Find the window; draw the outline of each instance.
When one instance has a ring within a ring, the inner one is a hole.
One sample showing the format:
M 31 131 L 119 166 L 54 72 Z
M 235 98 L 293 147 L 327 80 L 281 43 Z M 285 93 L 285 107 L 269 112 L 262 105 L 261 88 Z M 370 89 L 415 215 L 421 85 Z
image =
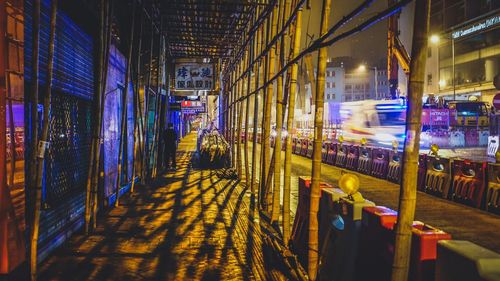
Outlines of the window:
M 330 94 L 327 94 L 327 99 L 330 99 Z
M 345 88 L 345 90 L 351 90 L 352 89 L 352 85 L 346 85 Z
M 332 94 L 331 97 L 333 99 L 337 98 L 336 97 L 335 94 Z
M 332 71 L 331 74 L 332 77 L 335 77 L 335 71 Z
M 337 86 L 335 86 L 335 82 L 332 82 L 331 84 L 333 89 L 334 88 Z
M 326 82 L 326 88 L 330 88 L 330 82 Z
M 427 77 L 427 84 L 428 86 L 432 85 L 432 74 L 428 74 Z

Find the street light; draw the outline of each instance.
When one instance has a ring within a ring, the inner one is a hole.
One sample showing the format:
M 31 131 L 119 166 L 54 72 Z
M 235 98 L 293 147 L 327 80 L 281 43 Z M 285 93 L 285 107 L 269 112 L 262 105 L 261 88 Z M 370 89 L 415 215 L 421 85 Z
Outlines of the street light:
M 453 96 L 453 100 L 456 100 L 456 96 L 455 67 L 455 41 L 453 36 L 451 36 L 452 59 L 452 78 Z M 440 42 L 440 36 L 436 34 L 430 36 L 430 42 L 436 45 Z M 445 83 L 441 83 L 442 80 L 440 80 L 439 83 L 440 86 L 442 86 L 441 84 L 445 85 L 447 84 L 443 81 Z

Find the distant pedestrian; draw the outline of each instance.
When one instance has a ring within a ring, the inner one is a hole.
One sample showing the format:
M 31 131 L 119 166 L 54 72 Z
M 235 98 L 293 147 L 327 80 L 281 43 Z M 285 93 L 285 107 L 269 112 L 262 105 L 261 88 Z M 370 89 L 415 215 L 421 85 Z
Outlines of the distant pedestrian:
M 166 129 L 164 138 L 165 144 L 165 165 L 167 169 L 174 170 L 176 169 L 176 160 L 177 138 L 177 133 L 174 128 L 172 123 L 168 123 L 168 128 Z

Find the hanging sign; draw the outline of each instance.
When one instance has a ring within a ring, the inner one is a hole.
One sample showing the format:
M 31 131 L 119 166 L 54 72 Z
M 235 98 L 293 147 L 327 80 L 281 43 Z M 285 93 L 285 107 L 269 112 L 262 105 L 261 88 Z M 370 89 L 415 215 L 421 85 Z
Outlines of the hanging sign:
M 212 90 L 213 88 L 214 75 L 213 74 L 213 65 L 206 63 L 180 63 L 175 65 L 175 90 Z

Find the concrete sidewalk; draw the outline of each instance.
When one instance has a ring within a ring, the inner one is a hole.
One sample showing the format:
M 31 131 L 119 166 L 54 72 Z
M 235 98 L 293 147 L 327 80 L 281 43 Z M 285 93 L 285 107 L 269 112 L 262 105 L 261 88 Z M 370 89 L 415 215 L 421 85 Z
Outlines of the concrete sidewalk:
M 263 243 L 258 214 L 255 204 L 251 204 L 249 194 L 244 187 L 233 180 L 224 179 L 217 176 L 215 170 L 199 170 L 193 167 L 192 157 L 196 147 L 196 134 L 190 134 L 180 142 L 178 154 L 178 170 L 174 173 L 165 174 L 149 186 L 138 186 L 134 194 L 124 196 L 119 207 L 102 216 L 98 223 L 98 229 L 89 236 L 79 234 L 74 236 L 58 251 L 41 264 L 40 280 L 283 280 L 292 278 L 267 254 L 271 249 Z

